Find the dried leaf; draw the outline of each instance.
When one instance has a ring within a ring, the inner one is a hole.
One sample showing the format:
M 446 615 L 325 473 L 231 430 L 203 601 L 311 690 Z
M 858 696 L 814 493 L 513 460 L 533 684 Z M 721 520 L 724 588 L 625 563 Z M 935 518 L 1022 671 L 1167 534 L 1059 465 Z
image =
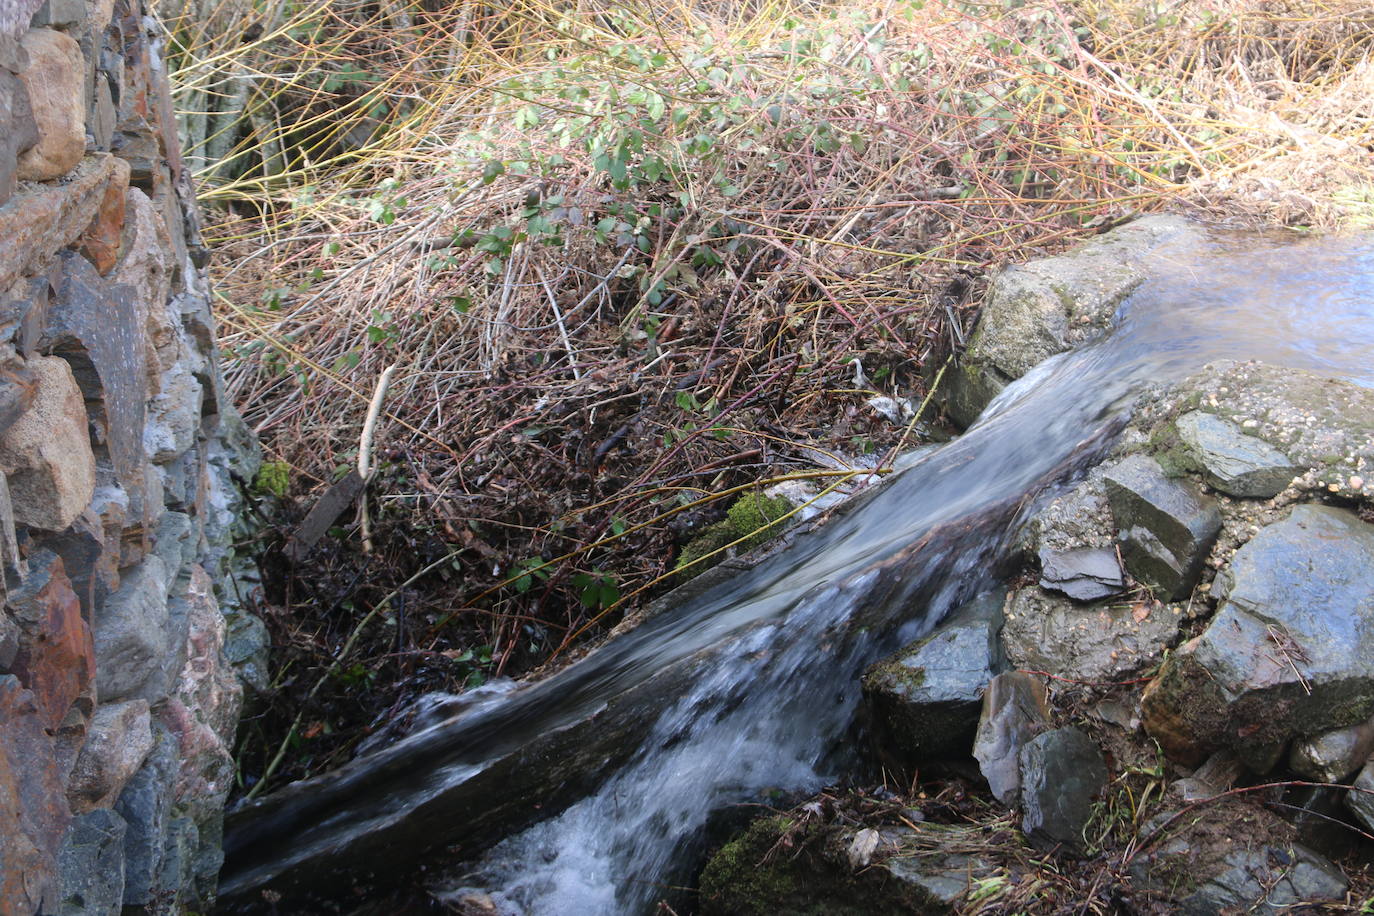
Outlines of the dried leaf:
M 848 852 L 848 857 L 852 867 L 858 868 L 868 865 L 881 837 L 876 829 L 866 828 L 859 831 L 850 845 Z

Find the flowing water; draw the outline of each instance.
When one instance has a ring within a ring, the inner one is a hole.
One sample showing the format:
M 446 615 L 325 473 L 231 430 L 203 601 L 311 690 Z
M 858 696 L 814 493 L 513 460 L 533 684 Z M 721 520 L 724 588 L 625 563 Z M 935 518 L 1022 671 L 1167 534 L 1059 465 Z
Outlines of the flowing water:
M 929 630 L 948 610 L 994 583 L 1019 518 L 1036 495 L 1091 463 L 1110 443 L 1136 397 L 1150 384 L 1176 382 L 1218 358 L 1251 359 L 1342 376 L 1374 388 L 1374 236 L 1339 239 L 1165 247 L 1151 261 L 1152 277 L 1123 304 L 1114 333 L 1084 348 L 1051 359 L 1008 388 L 962 438 L 925 454 L 864 502 L 755 567 L 672 608 L 545 682 L 494 699 L 346 767 L 345 772 L 267 806 L 244 827 L 230 827 L 225 887 L 231 895 L 330 856 L 349 856 L 361 836 L 394 837 L 408 821 L 450 835 L 429 837 L 431 846 L 452 842 L 463 834 L 464 809 L 420 818 L 462 784 L 540 736 L 554 735 L 648 683 L 680 684 L 603 773 L 579 773 L 591 791 L 562 812 L 498 844 L 478 863 L 431 884 L 455 891 L 469 883 L 491 889 L 513 913 L 643 913 L 674 882 L 713 812 L 774 789 L 811 790 L 836 777 L 859 698 L 858 676 L 873 660 Z M 367 848 L 380 855 L 386 838 Z

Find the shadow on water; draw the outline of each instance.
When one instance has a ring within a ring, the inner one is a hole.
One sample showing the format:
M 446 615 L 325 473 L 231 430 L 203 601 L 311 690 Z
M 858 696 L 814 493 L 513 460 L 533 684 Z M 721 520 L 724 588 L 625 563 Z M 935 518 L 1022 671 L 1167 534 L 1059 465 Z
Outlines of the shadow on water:
M 1008 557 L 1016 520 L 1038 493 L 1091 465 L 1125 422 L 1132 401 L 1150 385 L 1176 382 L 1216 359 L 1252 359 L 1340 376 L 1374 388 L 1374 236 L 1274 242 L 1226 238 L 1163 249 L 1151 263 L 1153 276 L 1123 304 L 1114 333 L 1080 350 L 1052 358 L 1009 387 L 962 438 L 928 453 L 876 491 L 753 568 L 703 588 L 553 677 L 499 697 L 324 776 L 293 785 L 229 818 L 222 895 L 245 906 L 264 887 L 289 896 L 333 896 L 352 884 L 405 879 L 426 857 L 471 859 L 501 836 L 534 824 L 490 849 L 466 880 L 501 890 L 501 898 L 527 914 L 639 912 L 658 896 L 684 846 L 699 835 L 712 811 L 770 790 L 818 787 L 859 702 L 858 674 L 877 657 L 922 634 L 958 603 L 993 583 Z

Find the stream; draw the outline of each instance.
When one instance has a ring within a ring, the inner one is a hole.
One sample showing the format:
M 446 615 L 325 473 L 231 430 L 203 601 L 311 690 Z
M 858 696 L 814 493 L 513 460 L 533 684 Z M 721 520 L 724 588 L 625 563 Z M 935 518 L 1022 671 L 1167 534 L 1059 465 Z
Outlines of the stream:
M 842 776 L 850 760 L 846 748 L 860 698 L 859 677 L 867 665 L 930 630 L 948 611 L 994 584 L 1010 567 L 1017 523 L 1041 498 L 1100 458 L 1128 418 L 1131 405 L 1149 386 L 1175 383 L 1216 359 L 1250 359 L 1342 376 L 1374 388 L 1374 235 L 1324 239 L 1220 240 L 1159 249 L 1151 258 L 1152 277 L 1123 302 L 1114 332 L 1085 347 L 1050 359 L 1007 388 L 960 439 L 933 449 L 757 566 L 684 593 L 680 602 L 545 681 L 482 699 L 462 713 L 315 779 L 293 785 L 229 816 L 221 899 L 247 902 L 263 889 L 304 899 L 340 893 L 339 875 L 356 882 L 412 881 L 417 867 L 441 897 L 471 886 L 486 889 L 512 914 L 643 913 L 690 877 L 702 834 L 715 811 L 761 799 L 769 790 L 811 791 Z

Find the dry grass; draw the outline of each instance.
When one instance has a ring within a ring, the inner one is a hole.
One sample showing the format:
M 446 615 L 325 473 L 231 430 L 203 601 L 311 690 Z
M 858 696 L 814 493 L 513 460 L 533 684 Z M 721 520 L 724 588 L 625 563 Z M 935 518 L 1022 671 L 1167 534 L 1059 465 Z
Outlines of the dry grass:
M 1330 229 L 1370 219 L 1374 12 L 1357 2 L 1235 0 L 812 4 L 767 0 L 735 5 L 554 6 L 521 0 L 507 6 L 313 3 L 245 14 L 228 5 L 162 10 L 173 26 L 172 59 L 201 151 L 228 384 L 273 460 L 290 464 L 293 497 L 304 502 L 354 461 L 367 400 L 384 366 L 400 366 L 377 441 L 382 465 L 371 489 L 379 551 L 364 559 L 349 531 L 325 547 L 307 575 L 268 595 L 279 640 L 295 646 L 297 670 L 330 664 L 357 620 L 420 570 L 432 569 L 380 608 L 378 633 L 340 666 L 340 684 L 439 686 L 529 669 L 597 634 L 671 572 L 676 548 L 723 509 L 722 492 L 869 457 L 880 464 L 908 431 L 866 406 L 875 393 L 913 398 L 966 331 L 987 269 L 1052 249 L 1141 211 L 1188 208 L 1210 218 Z M 340 726 L 341 707 L 320 707 L 317 735 Z

